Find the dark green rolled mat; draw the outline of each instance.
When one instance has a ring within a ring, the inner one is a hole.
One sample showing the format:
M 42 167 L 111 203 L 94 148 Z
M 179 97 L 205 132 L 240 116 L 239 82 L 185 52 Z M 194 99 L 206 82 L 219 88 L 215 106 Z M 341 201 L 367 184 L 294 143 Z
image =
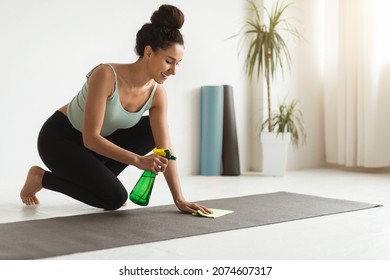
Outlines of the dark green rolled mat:
M 240 175 L 240 168 L 239 153 L 237 133 L 236 125 L 235 112 L 234 102 L 233 87 L 229 85 L 223 85 L 224 95 L 223 123 L 223 137 L 222 160 L 222 175 L 231 176 Z

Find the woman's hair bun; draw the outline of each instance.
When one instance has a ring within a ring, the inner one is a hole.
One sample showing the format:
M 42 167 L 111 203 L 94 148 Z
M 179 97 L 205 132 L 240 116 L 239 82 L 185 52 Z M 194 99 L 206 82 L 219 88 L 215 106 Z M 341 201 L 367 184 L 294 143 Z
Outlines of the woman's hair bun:
M 152 24 L 174 28 L 179 29 L 183 26 L 184 22 L 184 15 L 177 7 L 170 5 L 161 5 L 158 10 L 154 12 L 150 19 Z
M 164 50 L 176 43 L 184 46 L 184 41 L 181 33 L 179 29 L 183 26 L 184 22 L 184 14 L 177 8 L 173 6 L 169 5 L 161 5 L 159 9 L 152 14 L 151 19 L 151 23 L 145 23 L 142 27 L 137 33 L 135 51 L 141 58 L 144 54 L 145 46 L 149 46 L 155 51 L 162 49 Z

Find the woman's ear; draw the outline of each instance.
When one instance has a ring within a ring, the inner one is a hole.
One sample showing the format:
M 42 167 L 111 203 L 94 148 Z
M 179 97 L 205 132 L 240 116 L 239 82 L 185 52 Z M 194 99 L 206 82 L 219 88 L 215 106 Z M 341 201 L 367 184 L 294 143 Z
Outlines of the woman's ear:
M 145 46 L 144 51 L 144 57 L 149 58 L 150 58 L 153 52 L 153 50 L 150 45 L 146 45 L 148 46 Z

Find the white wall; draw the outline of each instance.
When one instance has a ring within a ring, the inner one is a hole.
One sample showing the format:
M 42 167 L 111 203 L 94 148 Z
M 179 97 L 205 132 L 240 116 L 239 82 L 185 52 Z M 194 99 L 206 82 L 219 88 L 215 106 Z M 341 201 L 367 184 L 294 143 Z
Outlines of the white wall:
M 185 13 L 186 21 L 182 31 L 185 41 L 186 53 L 175 77 L 165 83 L 169 98 L 169 118 L 172 137 L 179 160 L 179 169 L 182 176 L 197 174 L 199 170 L 200 86 L 211 84 L 229 84 L 234 87 L 236 115 L 240 149 L 241 167 L 243 171 L 253 169 L 253 158 L 258 162 L 257 132 L 251 125 L 252 115 L 250 93 L 242 67 L 243 57 L 238 56 L 238 39 L 225 40 L 240 29 L 246 12 L 246 0 L 211 0 L 163 1 L 153 0 L 145 1 L 125 0 L 102 1 L 88 0 L 77 1 L 61 0 L 1 0 L 0 5 L 0 78 L 1 84 L 0 122 L 1 188 L 20 189 L 30 165 L 41 164 L 36 148 L 36 138 L 42 123 L 58 108 L 69 101 L 78 91 L 85 80 L 85 74 L 93 67 L 102 62 L 128 63 L 136 59 L 134 52 L 135 34 L 160 4 L 169 3 L 177 6 Z M 291 154 L 289 165 L 290 169 L 318 166 L 322 160 L 321 92 L 317 88 L 318 83 L 314 83 L 310 88 L 304 87 L 295 93 L 301 95 L 308 126 L 309 142 L 305 148 Z M 304 12 L 313 8 L 310 0 L 299 0 L 299 6 Z M 132 176 L 134 169 L 129 168 L 123 176 Z
M 285 71 L 284 77 L 279 73 L 271 84 L 272 108 L 276 109 L 279 102 L 283 101 L 286 95 L 289 100 L 295 98 L 299 101 L 300 107 L 304 116 L 307 135 L 307 140 L 306 144 L 298 149 L 290 147 L 287 170 L 323 167 L 325 161 L 324 150 L 323 90 L 322 78 L 323 56 L 322 50 L 323 46 L 324 27 L 323 6 L 325 0 L 295 0 L 286 2 L 292 3 L 285 15 L 297 27 L 304 37 L 303 41 L 297 41 L 287 37 L 287 42 L 292 59 L 291 72 Z M 252 119 L 252 148 L 255 154 L 261 154 L 261 147 L 258 138 L 258 129 L 262 122 L 266 113 L 266 96 L 265 85 L 253 83 L 252 86 L 253 92 L 252 103 L 254 108 L 261 107 L 257 113 L 253 108 Z M 261 156 L 253 156 L 250 162 L 250 170 L 259 171 L 262 169 L 261 162 Z M 264 4 L 270 12 L 271 11 L 274 0 L 264 0 Z M 257 0 L 259 5 L 261 5 L 262 0 Z M 261 92 L 265 93 L 261 97 Z
M 291 16 L 295 17 L 305 39 L 297 44 L 292 44 L 292 48 L 293 65 L 290 79 L 286 79 L 287 84 L 284 85 L 286 89 L 285 93 L 298 99 L 304 116 L 307 133 L 307 144 L 297 150 L 290 148 L 290 154 L 288 165 L 288 169 L 303 169 L 321 167 L 324 165 L 325 159 L 323 97 L 323 62 L 326 58 L 323 53 L 324 35 L 324 24 L 328 24 L 323 15 L 325 0 L 295 0 L 294 5 L 291 11 Z

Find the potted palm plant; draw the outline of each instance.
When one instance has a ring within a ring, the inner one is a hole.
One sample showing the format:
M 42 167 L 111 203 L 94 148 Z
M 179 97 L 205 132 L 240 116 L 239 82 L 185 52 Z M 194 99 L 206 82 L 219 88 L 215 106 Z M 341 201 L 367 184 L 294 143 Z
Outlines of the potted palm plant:
M 251 80 L 256 75 L 258 79 L 264 78 L 266 82 L 267 102 L 267 116 L 262 128 L 261 138 L 263 149 L 263 174 L 267 176 L 283 176 L 285 172 L 287 159 L 288 145 L 292 136 L 294 143 L 299 143 L 299 137 L 304 136 L 302 114 L 298 111 L 296 100 L 289 104 L 283 104 L 279 107 L 279 111 L 273 112 L 271 101 L 271 81 L 275 76 L 278 69 L 283 76 L 286 66 L 290 71 L 291 65 L 291 56 L 283 35 L 289 35 L 300 40 L 302 37 L 298 30 L 290 24 L 291 18 L 284 18 L 286 11 L 292 3 L 286 4 L 278 0 L 274 5 L 270 12 L 264 7 L 264 15 L 263 17 L 253 0 L 249 2 L 254 14 L 253 18 L 248 18 L 245 22 L 241 32 L 237 35 L 242 34 L 242 43 L 248 46 L 245 63 L 246 72 Z M 285 120 L 286 115 L 294 117 Z M 277 154 L 285 153 L 281 155 Z
M 271 121 L 272 132 L 262 132 L 261 138 L 263 149 L 263 174 L 267 176 L 277 176 L 279 177 L 284 176 L 287 164 L 288 146 L 290 141 L 296 149 L 300 144 L 304 144 L 306 140 L 306 132 L 305 132 L 303 115 L 301 111 L 297 106 L 298 102 L 294 99 L 289 102 L 285 101 L 279 105 L 278 110 L 273 110 L 271 119 L 268 118 L 263 122 L 261 131 L 264 131 L 269 125 L 269 121 Z
M 279 104 L 278 109 L 273 111 L 271 121 L 272 130 L 278 134 L 287 132 L 290 133 L 290 140 L 293 145 L 297 148 L 301 145 L 305 144 L 306 140 L 306 133 L 304 125 L 304 120 L 303 115 L 301 111 L 298 107 L 298 102 L 294 99 L 289 102 L 285 99 L 283 103 Z M 261 129 L 263 132 L 269 125 L 269 119 L 267 118 L 263 123 Z

